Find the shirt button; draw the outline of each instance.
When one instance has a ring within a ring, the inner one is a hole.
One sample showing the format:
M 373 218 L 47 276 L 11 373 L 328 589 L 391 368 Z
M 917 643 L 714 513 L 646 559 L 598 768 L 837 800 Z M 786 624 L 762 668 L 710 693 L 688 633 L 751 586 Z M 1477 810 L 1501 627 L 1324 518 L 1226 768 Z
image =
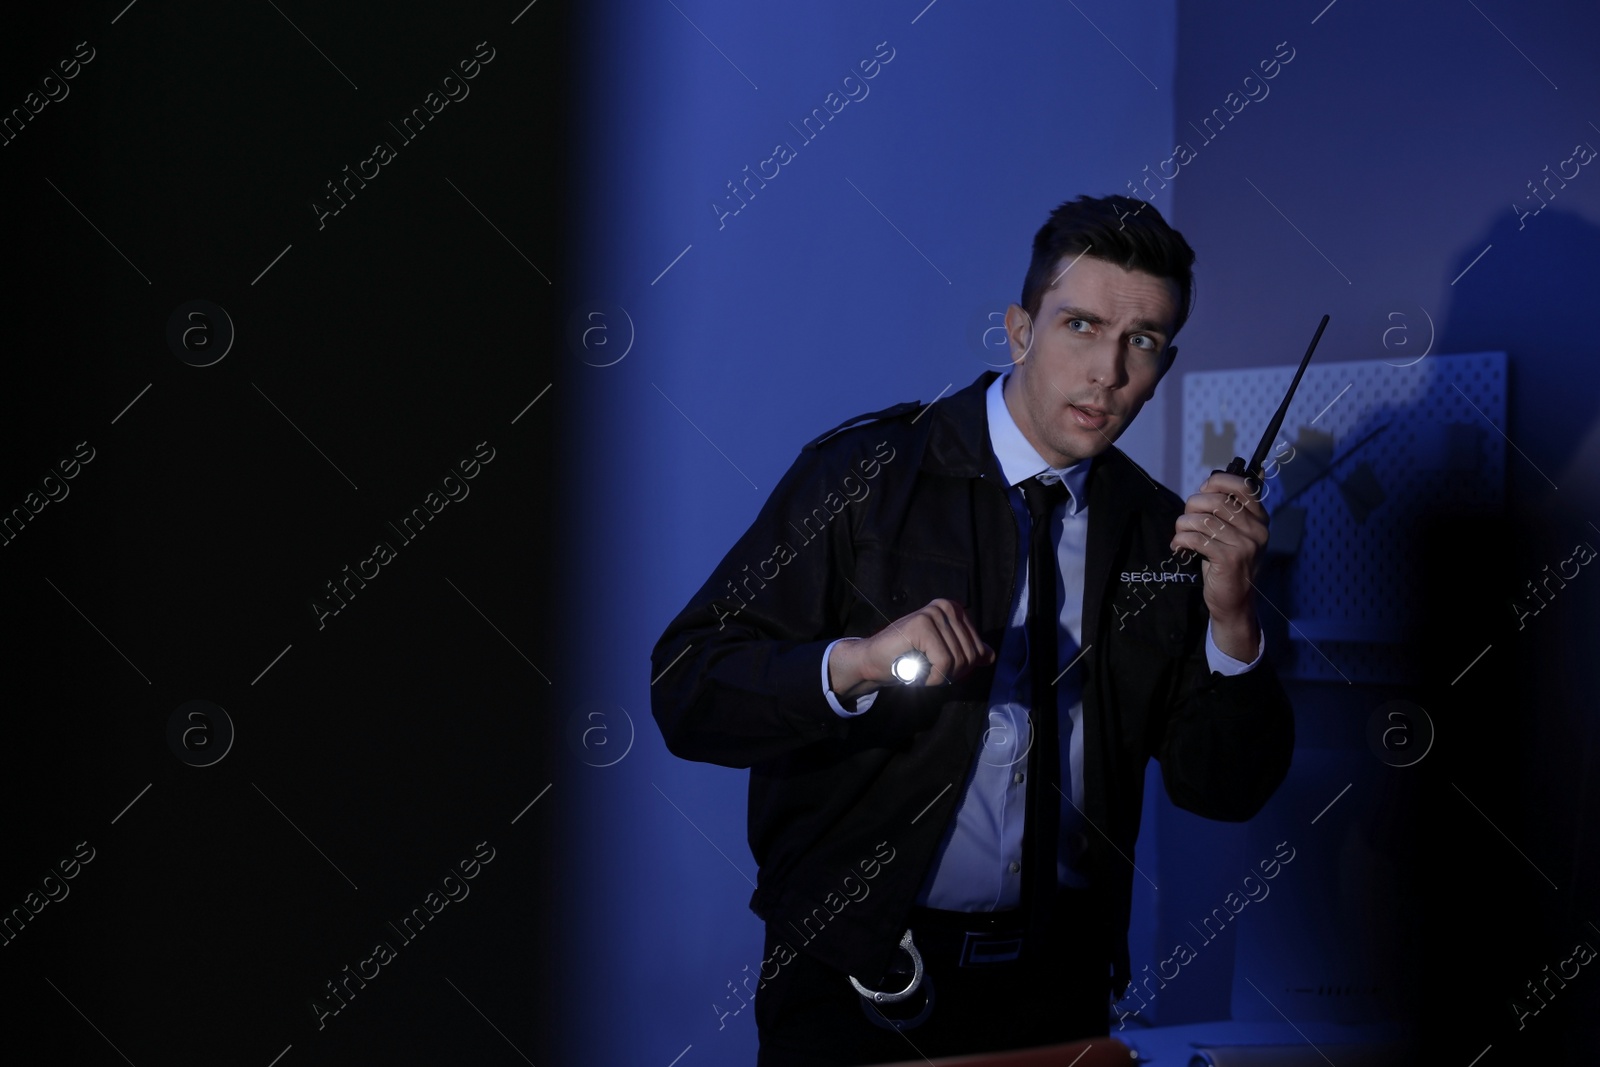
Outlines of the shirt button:
M 1024 781 L 1024 773 L 1020 772 L 1016 772 L 1013 778 L 1013 782 L 1019 784 Z
M 1020 869 L 1020 864 L 1015 861 L 1009 864 L 1009 869 L 1011 873 L 1018 873 Z

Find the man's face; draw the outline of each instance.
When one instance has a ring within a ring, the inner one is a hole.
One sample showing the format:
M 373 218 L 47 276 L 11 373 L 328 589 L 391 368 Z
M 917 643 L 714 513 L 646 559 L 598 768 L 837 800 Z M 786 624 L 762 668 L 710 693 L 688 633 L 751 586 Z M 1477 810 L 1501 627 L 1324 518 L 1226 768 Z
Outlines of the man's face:
M 1051 466 L 1064 467 L 1103 452 L 1124 431 L 1154 391 L 1177 350 L 1169 347 L 1180 299 L 1177 282 L 1087 256 L 1062 258 L 1054 284 L 1043 293 L 1037 320 L 1030 322 L 1024 309 L 1013 303 L 1005 317 L 1014 369 L 1003 393 L 1009 410 L 1022 434 Z

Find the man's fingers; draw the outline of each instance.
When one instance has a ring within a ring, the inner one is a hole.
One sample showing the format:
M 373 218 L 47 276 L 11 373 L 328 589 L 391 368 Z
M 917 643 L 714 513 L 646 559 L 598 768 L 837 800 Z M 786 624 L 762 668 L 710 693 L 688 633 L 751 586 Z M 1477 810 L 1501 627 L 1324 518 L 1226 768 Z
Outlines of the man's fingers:
M 1242 476 L 1223 473 L 1214 473 L 1208 477 L 1198 490 L 1199 494 L 1214 493 L 1225 496 L 1231 495 L 1241 500 L 1253 500 L 1259 503 L 1260 493 L 1260 482 L 1254 483 Z
M 963 661 L 957 668 L 964 670 L 967 665 L 975 664 L 983 658 L 985 646 L 973 626 L 962 605 L 953 601 L 937 599 L 927 606 L 937 614 L 941 631 L 952 651 L 958 651 Z
M 1195 532 L 1228 545 L 1241 545 L 1248 541 L 1264 546 L 1268 533 L 1267 526 L 1252 516 L 1239 516 L 1225 517 L 1206 513 L 1186 512 L 1175 521 L 1175 529 L 1179 532 Z
M 954 610 L 951 616 L 952 625 L 962 637 L 969 653 L 972 666 L 993 662 L 996 657 L 994 650 L 985 643 L 970 615 L 961 603 L 950 601 L 949 603 Z
M 929 659 L 930 667 L 924 685 L 939 685 L 958 680 L 976 666 L 993 660 L 995 654 L 983 641 L 961 604 L 940 598 L 935 600 L 893 624 L 889 631 L 893 634 L 890 661 L 911 648 L 920 651 Z
M 1268 514 L 1259 498 L 1216 491 L 1201 491 L 1188 498 L 1185 507 L 1185 514 L 1199 513 L 1214 514 L 1231 517 L 1243 514 L 1252 516 L 1261 521 L 1267 521 Z
M 1244 478 L 1226 475 L 1212 475 L 1202 487 L 1201 491 L 1188 498 L 1184 511 L 1175 524 L 1176 532 L 1190 531 L 1203 534 L 1207 541 L 1240 546 L 1253 542 L 1258 547 L 1266 545 L 1269 517 L 1258 497 L 1232 495 L 1232 489 L 1244 483 Z
M 972 656 L 957 628 L 941 610 L 930 605 L 923 615 L 934 629 L 939 655 L 925 649 L 933 666 L 924 684 L 937 685 L 955 681 L 966 674 L 970 667 Z
M 942 685 L 953 678 L 953 673 L 956 669 L 956 655 L 951 649 L 944 633 L 935 626 L 931 635 L 919 649 L 929 659 L 930 667 L 922 685 Z

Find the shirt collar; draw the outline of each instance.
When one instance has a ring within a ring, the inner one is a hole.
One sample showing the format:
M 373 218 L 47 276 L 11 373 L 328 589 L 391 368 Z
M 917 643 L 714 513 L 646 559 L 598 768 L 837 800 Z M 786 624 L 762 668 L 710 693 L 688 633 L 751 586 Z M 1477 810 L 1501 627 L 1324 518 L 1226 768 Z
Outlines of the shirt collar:
M 1004 400 L 1003 389 L 1010 376 L 1009 371 L 994 379 L 986 393 L 987 419 L 990 444 L 1008 486 L 1015 486 L 1028 479 L 1048 472 L 1060 478 L 1069 491 L 1068 514 L 1076 514 L 1086 507 L 1085 487 L 1091 460 L 1083 460 L 1065 468 L 1053 468 L 1045 461 L 1017 427 Z

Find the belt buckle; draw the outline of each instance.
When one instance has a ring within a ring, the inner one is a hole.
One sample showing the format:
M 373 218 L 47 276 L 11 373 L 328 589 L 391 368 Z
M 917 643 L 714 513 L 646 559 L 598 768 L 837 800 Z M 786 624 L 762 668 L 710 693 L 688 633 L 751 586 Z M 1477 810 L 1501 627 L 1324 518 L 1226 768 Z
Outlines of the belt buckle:
M 962 967 L 991 965 L 1015 961 L 1021 956 L 1023 936 L 1010 934 L 1001 936 L 986 932 L 966 931 L 958 963 Z

